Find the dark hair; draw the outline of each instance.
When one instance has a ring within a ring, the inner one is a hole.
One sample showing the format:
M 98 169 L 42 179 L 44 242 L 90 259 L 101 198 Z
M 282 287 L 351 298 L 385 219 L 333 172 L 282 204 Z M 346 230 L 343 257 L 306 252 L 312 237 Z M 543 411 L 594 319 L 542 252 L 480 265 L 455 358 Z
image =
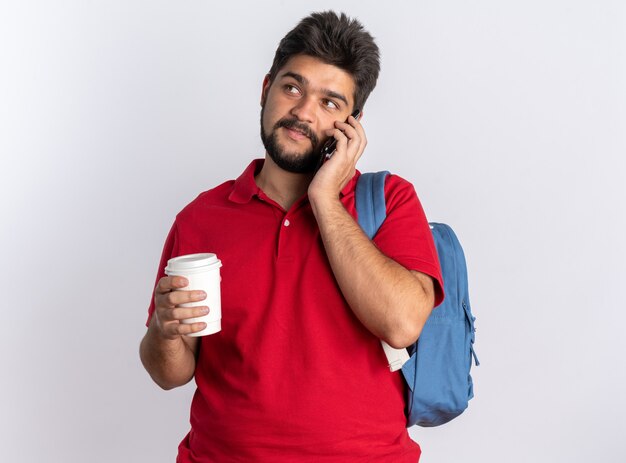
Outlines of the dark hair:
M 269 74 L 270 80 L 274 80 L 278 72 L 290 58 L 296 55 L 308 55 L 340 68 L 351 74 L 355 83 L 355 108 L 362 109 L 365 102 L 376 84 L 380 69 L 379 50 L 372 37 L 356 19 L 351 19 L 342 12 L 340 17 L 332 11 L 314 13 L 302 19 L 297 26 L 286 35 L 279 43 Z

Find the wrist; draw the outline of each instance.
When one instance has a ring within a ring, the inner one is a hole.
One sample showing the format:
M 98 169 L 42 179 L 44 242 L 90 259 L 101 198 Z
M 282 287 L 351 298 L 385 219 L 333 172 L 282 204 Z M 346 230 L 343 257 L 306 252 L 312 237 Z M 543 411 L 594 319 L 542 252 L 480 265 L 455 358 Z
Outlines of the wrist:
M 329 193 L 331 194 L 318 194 L 310 195 L 309 198 L 313 212 L 316 217 L 320 217 L 320 214 L 329 212 L 334 209 L 338 207 L 344 208 L 341 202 L 338 194 Z

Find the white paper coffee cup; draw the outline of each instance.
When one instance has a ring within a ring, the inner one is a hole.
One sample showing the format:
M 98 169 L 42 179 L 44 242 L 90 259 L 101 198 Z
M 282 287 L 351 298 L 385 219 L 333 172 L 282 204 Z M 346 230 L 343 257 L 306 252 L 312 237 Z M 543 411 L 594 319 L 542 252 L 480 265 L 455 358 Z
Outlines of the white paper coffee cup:
M 188 279 L 189 284 L 179 290 L 203 290 L 207 295 L 207 299 L 200 301 L 182 304 L 179 307 L 209 306 L 209 315 L 182 320 L 182 323 L 190 324 L 204 321 L 207 325 L 204 330 L 188 335 L 195 337 L 213 334 L 221 331 L 221 313 L 220 272 L 221 262 L 214 253 L 200 253 L 181 256 L 169 259 L 164 272 L 169 276 L 182 276 Z

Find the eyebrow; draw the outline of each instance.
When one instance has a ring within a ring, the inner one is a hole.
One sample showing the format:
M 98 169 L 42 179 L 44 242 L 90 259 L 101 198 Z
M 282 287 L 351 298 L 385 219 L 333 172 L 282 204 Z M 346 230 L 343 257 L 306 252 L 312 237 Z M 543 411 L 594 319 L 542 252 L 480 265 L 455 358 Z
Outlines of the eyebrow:
M 310 81 L 303 76 L 299 74 L 289 71 L 287 71 L 281 75 L 281 78 L 288 77 L 292 78 L 302 85 L 309 85 Z M 348 103 L 347 98 L 343 95 L 329 89 L 322 88 L 320 89 L 322 93 L 329 97 L 338 99 L 344 102 L 347 107 Z

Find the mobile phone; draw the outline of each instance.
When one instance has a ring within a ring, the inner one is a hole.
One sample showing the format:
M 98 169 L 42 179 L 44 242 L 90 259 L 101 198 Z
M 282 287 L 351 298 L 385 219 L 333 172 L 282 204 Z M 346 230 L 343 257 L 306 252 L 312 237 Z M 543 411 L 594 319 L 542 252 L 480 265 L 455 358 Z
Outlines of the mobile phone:
M 337 139 L 331 136 L 324 144 L 321 150 L 320 156 L 321 158 L 320 163 L 322 163 L 326 160 L 331 158 L 335 151 L 337 143 Z M 360 116 L 360 111 L 361 110 L 357 109 L 350 115 L 356 119 Z M 346 121 L 348 122 L 349 117 Z

